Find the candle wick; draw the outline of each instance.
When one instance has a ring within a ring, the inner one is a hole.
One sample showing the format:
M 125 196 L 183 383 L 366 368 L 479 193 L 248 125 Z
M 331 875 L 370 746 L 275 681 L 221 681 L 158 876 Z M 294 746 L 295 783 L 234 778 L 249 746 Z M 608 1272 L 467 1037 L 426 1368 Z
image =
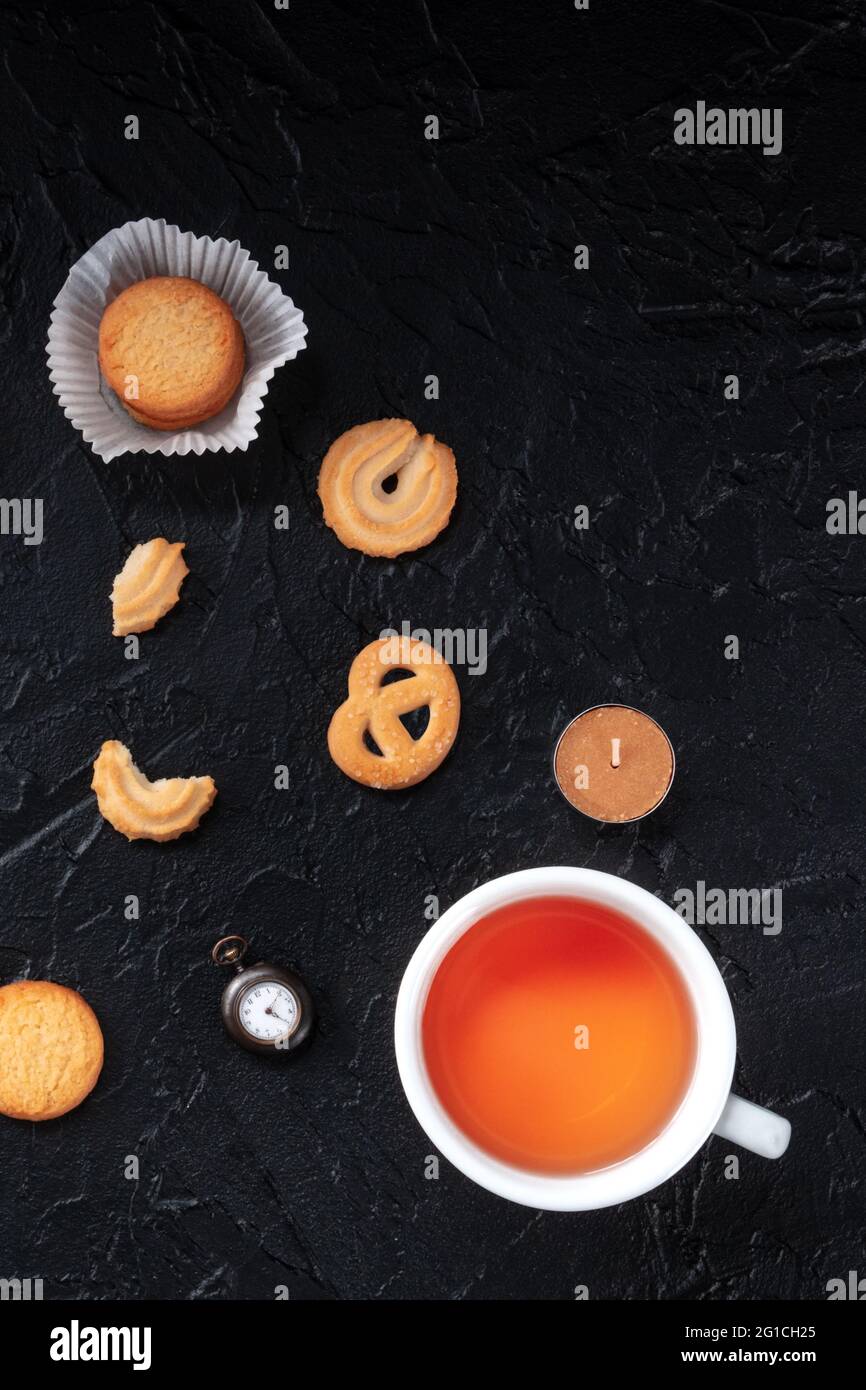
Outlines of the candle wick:
M 611 764 L 614 768 L 618 768 L 620 765 L 620 738 L 611 738 Z

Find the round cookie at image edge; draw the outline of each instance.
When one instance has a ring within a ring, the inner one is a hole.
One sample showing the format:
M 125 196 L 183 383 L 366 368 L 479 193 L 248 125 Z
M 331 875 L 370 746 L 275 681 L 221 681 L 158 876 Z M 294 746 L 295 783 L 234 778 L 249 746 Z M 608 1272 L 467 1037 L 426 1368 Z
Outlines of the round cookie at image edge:
M 76 991 L 49 981 L 23 980 L 0 987 L 0 1113 L 12 1118 L 39 1121 L 57 1118 L 79 1105 L 95 1086 L 103 1064 L 103 1037 L 97 1018 L 88 1003 Z
M 132 284 L 105 308 L 99 327 L 99 364 L 102 374 L 130 415 L 151 428 L 165 431 L 186 429 L 215 416 L 227 405 L 242 380 L 245 363 L 245 346 L 242 332 L 227 303 L 201 282 L 185 277 L 157 276 Z

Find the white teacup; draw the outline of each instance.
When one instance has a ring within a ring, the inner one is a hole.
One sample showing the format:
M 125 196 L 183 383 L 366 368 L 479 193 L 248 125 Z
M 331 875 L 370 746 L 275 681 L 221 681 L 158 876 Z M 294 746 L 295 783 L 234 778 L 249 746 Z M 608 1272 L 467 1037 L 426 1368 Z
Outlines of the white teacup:
M 638 1197 L 664 1182 L 690 1160 L 712 1132 L 766 1158 L 779 1158 L 789 1145 L 790 1121 L 731 1093 L 736 1051 L 736 1032 L 730 1000 L 717 966 L 695 932 L 669 907 L 647 891 L 613 875 L 583 868 L 553 867 L 521 870 L 481 885 L 449 908 L 421 940 L 404 974 L 395 1010 L 395 1049 L 401 1081 L 414 1114 L 436 1148 L 465 1175 L 493 1193 L 538 1209 L 573 1211 L 601 1208 Z M 422 1019 L 428 993 L 439 965 L 458 939 L 482 917 L 517 900 L 549 896 L 589 899 L 624 914 L 657 939 L 679 969 L 691 997 L 697 1028 L 697 1050 L 691 1082 L 674 1116 L 651 1142 L 628 1158 L 603 1169 L 575 1175 L 547 1175 L 508 1165 L 482 1150 L 461 1131 L 438 1100 L 425 1066 L 422 1042 Z

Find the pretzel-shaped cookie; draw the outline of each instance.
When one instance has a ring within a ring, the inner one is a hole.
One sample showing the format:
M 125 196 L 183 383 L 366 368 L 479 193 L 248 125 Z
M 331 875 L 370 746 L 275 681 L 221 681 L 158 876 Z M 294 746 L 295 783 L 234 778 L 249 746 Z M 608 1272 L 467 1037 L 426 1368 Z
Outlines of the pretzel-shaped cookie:
M 388 790 L 409 787 L 425 779 L 444 760 L 456 737 L 460 713 L 460 691 L 451 668 L 429 644 L 403 637 L 391 637 L 373 641 L 355 657 L 348 676 L 348 698 L 334 713 L 328 731 L 328 748 L 335 763 L 350 778 L 369 787 Z M 399 716 L 429 706 L 429 721 L 422 735 L 414 740 Z M 383 686 L 382 682 L 390 670 L 408 670 L 413 676 Z M 364 741 L 367 733 L 381 751 L 381 756 L 373 752 Z
M 457 475 L 453 452 L 429 434 L 420 436 L 410 420 L 384 419 L 356 426 L 339 437 L 330 447 L 321 467 L 318 487 L 326 523 L 346 546 L 373 556 L 393 557 L 429 544 L 447 524 L 456 499 Z M 389 492 L 382 486 L 390 477 L 396 477 L 396 486 Z

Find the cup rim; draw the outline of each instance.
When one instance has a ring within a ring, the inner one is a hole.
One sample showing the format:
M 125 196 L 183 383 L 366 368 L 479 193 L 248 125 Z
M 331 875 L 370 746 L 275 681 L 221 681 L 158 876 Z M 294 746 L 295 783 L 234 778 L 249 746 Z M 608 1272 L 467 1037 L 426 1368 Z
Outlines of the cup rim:
M 446 910 L 420 941 L 403 975 L 396 1003 L 394 1033 L 397 1069 L 409 1104 L 421 1127 L 442 1155 L 465 1175 L 490 1192 L 535 1209 L 569 1211 L 598 1209 L 638 1197 L 663 1183 L 691 1159 L 715 1127 L 730 1092 L 736 1053 L 736 1031 L 730 998 L 717 966 L 698 936 L 673 909 L 646 890 L 620 877 L 595 870 L 565 866 L 529 868 L 501 876 L 475 888 Z M 469 1139 L 448 1115 L 435 1093 L 424 1060 L 421 1021 L 429 989 L 440 962 L 463 933 L 495 909 L 525 899 L 553 896 L 587 898 L 630 916 L 668 951 L 688 987 L 696 1021 L 697 1047 L 692 1078 L 676 1112 L 660 1134 L 636 1154 L 606 1168 L 582 1174 L 552 1175 L 521 1169 L 494 1158 Z
M 581 710 L 566 723 L 556 740 L 551 757 L 551 765 L 554 783 L 561 796 L 572 809 L 597 825 L 612 826 L 625 826 L 637 824 L 659 810 L 670 794 L 676 775 L 676 754 L 672 741 L 664 728 L 655 717 L 644 710 L 617 700 L 609 700 L 600 702 Z M 642 715 L 656 725 L 666 742 L 671 753 L 671 774 L 666 788 L 659 800 L 651 807 L 640 815 L 623 820 L 613 820 L 596 816 L 573 802 L 562 788 L 556 770 L 556 761 L 559 748 L 567 732 L 579 719 L 595 710 L 612 707 L 624 709 Z

